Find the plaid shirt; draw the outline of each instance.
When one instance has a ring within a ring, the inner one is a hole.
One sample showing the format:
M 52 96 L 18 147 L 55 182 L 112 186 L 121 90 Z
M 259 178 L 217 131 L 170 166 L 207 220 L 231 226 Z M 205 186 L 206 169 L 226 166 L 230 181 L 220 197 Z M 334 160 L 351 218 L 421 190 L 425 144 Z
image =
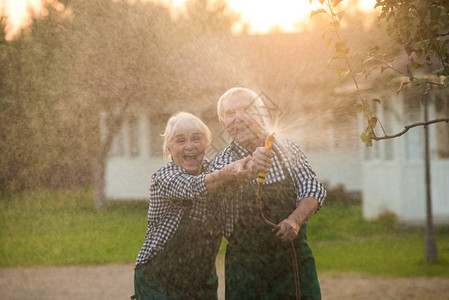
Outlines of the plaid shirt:
M 266 177 L 266 184 L 270 184 L 287 179 L 283 169 L 283 164 L 288 171 L 293 182 L 297 197 L 296 202 L 297 206 L 300 200 L 307 197 L 312 197 L 318 200 L 319 206 L 318 210 L 323 202 L 326 192 L 322 184 L 316 179 L 316 175 L 309 164 L 304 154 L 301 150 L 298 144 L 290 140 L 284 140 L 280 141 L 276 139 L 273 145 L 273 149 L 276 155 L 274 156 L 272 166 Z M 223 199 L 222 206 L 225 226 L 224 231 L 226 237 L 229 237 L 233 230 L 233 226 L 238 219 L 239 207 L 239 200 L 242 195 L 242 187 L 225 192 L 233 197 L 222 195 Z M 252 152 L 233 141 L 230 145 L 220 152 L 212 161 L 210 167 L 211 171 L 217 170 L 222 168 L 228 164 L 252 154 Z M 256 178 L 250 184 L 257 184 Z
M 208 207 L 207 206 L 206 196 L 207 192 L 205 184 L 205 172 L 197 176 L 189 175 L 185 169 L 176 165 L 172 162 L 169 162 L 155 173 L 152 176 L 152 181 L 150 187 L 150 201 L 148 213 L 148 222 L 145 240 L 136 260 L 136 265 L 147 263 L 151 258 L 155 256 L 165 247 L 167 243 L 173 236 L 177 229 L 184 211 L 189 209 L 189 217 L 202 222 L 205 219 Z M 203 171 L 208 167 L 209 163 L 206 159 L 203 163 Z

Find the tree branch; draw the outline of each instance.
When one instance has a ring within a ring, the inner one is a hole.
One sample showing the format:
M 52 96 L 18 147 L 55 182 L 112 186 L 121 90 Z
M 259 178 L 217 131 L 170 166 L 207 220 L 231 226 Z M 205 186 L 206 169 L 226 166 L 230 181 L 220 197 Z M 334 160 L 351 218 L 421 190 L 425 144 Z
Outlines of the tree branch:
M 396 134 L 392 135 L 386 135 L 379 137 L 374 134 L 375 135 L 371 138 L 376 141 L 390 139 L 395 138 L 401 136 L 407 132 L 410 129 L 414 127 L 422 126 L 426 126 L 435 123 L 444 122 L 448 123 L 449 122 L 449 118 L 438 118 L 440 119 L 436 119 L 425 122 L 419 122 L 415 123 L 405 126 L 404 130 Z
M 416 77 L 412 74 L 413 73 L 407 74 L 405 73 L 396 68 L 392 65 L 389 64 L 381 59 L 376 57 L 377 61 L 384 65 L 386 69 L 390 69 L 399 74 L 405 77 L 407 77 L 411 80 L 408 82 L 406 82 L 406 84 L 410 83 L 413 81 L 421 79 Z M 444 84 L 437 82 L 429 80 L 427 83 L 430 85 L 441 86 L 439 87 L 444 87 Z

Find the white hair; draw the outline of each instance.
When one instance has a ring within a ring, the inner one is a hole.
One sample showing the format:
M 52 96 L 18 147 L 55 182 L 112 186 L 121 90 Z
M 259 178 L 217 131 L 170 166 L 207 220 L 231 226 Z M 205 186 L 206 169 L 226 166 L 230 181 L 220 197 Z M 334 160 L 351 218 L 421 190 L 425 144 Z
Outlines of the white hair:
M 211 133 L 209 129 L 199 118 L 192 114 L 187 112 L 178 112 L 170 117 L 167 123 L 164 134 L 161 135 L 164 137 L 163 150 L 164 158 L 169 161 L 170 155 L 170 144 L 177 131 L 181 128 L 186 129 L 194 129 L 199 130 L 201 134 L 205 137 L 207 147 L 211 141 Z
M 253 106 L 259 112 L 259 116 L 263 124 L 259 124 L 264 127 L 269 126 L 270 122 L 268 115 L 268 111 L 266 106 L 264 102 L 259 95 L 255 92 L 247 88 L 239 87 L 233 87 L 225 92 L 219 99 L 217 103 L 217 113 L 220 121 L 223 119 L 223 102 L 233 97 L 238 96 L 243 97 L 243 99 L 248 101 L 248 104 Z

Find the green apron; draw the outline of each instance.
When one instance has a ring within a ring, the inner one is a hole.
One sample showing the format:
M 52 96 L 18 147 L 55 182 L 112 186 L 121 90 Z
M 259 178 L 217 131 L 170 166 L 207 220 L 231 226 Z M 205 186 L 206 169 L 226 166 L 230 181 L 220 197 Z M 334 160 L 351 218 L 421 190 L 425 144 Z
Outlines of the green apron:
M 194 220 L 188 216 L 188 208 L 183 213 L 177 229 L 172 238 L 161 252 L 150 260 L 147 264 L 137 266 L 135 270 L 135 287 L 136 299 L 148 300 L 153 299 L 217 299 L 218 279 L 215 268 L 215 260 L 221 241 L 220 217 L 215 213 L 209 213 L 203 222 Z
M 289 244 L 280 240 L 271 232 L 271 228 L 261 220 L 257 208 L 256 193 L 257 185 L 250 184 L 243 187 L 244 192 L 239 207 L 239 218 L 227 245 L 225 265 L 226 299 L 295 299 L 296 292 L 290 246 Z M 261 193 L 262 208 L 266 218 L 276 224 L 289 216 L 295 208 L 296 196 L 293 183 L 287 170 L 284 168 L 287 179 L 276 183 L 263 185 Z M 316 271 L 315 263 L 312 252 L 307 242 L 307 224 L 303 224 L 297 237 L 293 243 L 297 253 L 301 295 L 301 299 L 321 299 L 321 293 Z

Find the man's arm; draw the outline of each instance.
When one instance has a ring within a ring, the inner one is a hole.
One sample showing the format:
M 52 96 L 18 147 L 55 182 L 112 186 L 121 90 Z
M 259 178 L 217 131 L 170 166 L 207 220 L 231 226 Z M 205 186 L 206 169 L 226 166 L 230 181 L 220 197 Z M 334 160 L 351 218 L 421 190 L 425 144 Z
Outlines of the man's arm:
M 307 197 L 299 201 L 298 205 L 294 211 L 285 219 L 278 224 L 280 230 L 273 230 L 276 234 L 277 237 L 284 241 L 293 241 L 297 236 L 302 225 L 308 221 L 312 215 L 314 215 L 318 208 L 319 204 L 318 200 L 312 197 Z

